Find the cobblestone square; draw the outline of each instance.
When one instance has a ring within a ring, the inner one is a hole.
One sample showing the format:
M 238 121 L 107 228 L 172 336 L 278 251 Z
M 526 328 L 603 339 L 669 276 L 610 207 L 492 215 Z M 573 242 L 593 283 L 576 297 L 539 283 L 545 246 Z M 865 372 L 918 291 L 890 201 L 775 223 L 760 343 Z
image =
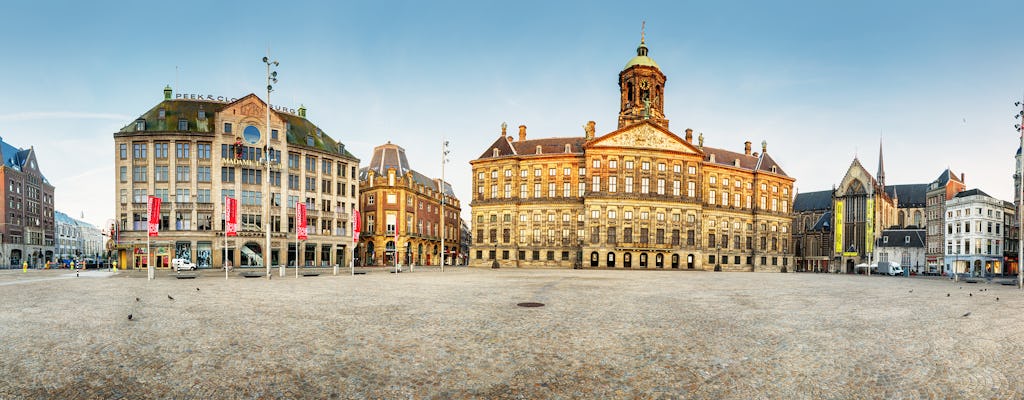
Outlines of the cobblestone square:
M 197 279 L 175 280 L 172 272 L 160 271 L 152 282 L 141 271 L 122 272 L 110 277 L 68 276 L 68 271 L 0 271 L 0 398 L 577 398 L 819 399 L 880 398 L 1020 398 L 1024 392 L 1019 376 L 1024 368 L 1024 325 L 1017 311 L 1024 307 L 1024 294 L 1013 286 L 919 278 L 808 274 L 596 270 L 420 269 L 413 273 L 392 274 L 379 269 L 357 276 L 280 277 L 244 279 L 235 270 L 227 281 L 222 272 L 204 271 Z M 516 307 L 521 302 L 543 302 L 543 308 Z

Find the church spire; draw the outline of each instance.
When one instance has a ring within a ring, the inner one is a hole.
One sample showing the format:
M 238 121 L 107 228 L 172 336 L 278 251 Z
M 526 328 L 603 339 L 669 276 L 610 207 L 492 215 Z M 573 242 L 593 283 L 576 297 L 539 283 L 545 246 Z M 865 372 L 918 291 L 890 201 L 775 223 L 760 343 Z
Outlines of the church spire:
M 883 158 L 882 143 L 880 138 L 879 149 L 879 158 L 878 171 L 876 177 L 876 179 L 880 185 L 884 188 L 885 186 L 885 176 Z

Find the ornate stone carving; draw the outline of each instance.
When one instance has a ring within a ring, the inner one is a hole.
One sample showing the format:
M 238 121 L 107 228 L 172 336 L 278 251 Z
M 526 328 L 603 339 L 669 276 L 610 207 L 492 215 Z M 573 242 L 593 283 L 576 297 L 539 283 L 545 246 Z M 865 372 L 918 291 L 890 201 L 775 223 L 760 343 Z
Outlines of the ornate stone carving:
M 254 102 L 249 102 L 240 107 L 242 115 L 257 117 L 265 114 L 264 110 L 262 106 Z
M 647 124 L 641 124 L 629 130 L 614 135 L 600 142 L 598 146 L 614 146 L 644 148 L 654 148 L 689 153 L 694 153 L 689 147 L 684 144 L 677 138 L 663 132 Z

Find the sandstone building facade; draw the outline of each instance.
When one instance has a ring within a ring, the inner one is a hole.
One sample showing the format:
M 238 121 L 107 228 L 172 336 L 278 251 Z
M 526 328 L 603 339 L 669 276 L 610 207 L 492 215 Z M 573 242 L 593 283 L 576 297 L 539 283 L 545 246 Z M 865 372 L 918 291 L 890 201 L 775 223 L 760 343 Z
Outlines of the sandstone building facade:
M 790 204 L 794 179 L 788 176 L 768 153 L 766 141 L 761 143 L 761 152 L 753 152 L 748 141 L 740 152 L 704 146 L 703 134 L 694 139 L 691 128 L 681 137 L 671 131 L 664 110 L 666 76 L 650 56 L 643 39 L 636 54 L 619 74 L 620 102 L 617 130 L 596 137 L 593 120 L 585 126 L 583 136 L 527 139 L 526 126 L 519 126 L 518 139 L 508 134 L 504 123 L 499 138 L 471 163 L 473 173 L 472 238 L 468 259 L 470 266 L 493 267 L 721 269 L 743 271 L 777 271 L 792 265 Z
M 150 242 L 153 266 L 168 269 L 172 258 L 187 258 L 202 268 L 223 266 L 226 258 L 233 266 L 263 266 L 266 226 L 271 230 L 270 265 L 322 266 L 337 264 L 346 265 L 351 258 L 352 239 L 350 214 L 358 199 L 358 159 L 306 118 L 306 108 L 299 108 L 297 113 L 271 106 L 269 127 L 266 121 L 267 104 L 252 93 L 237 99 L 177 94 L 167 87 L 161 102 L 113 135 L 116 196 L 114 207 L 121 233 L 114 247 L 118 265 L 130 268 L 145 267 L 149 261 L 146 249 L 148 195 L 162 199 L 159 234 Z M 225 195 L 239 200 L 238 236 L 225 239 L 224 208 Z M 296 243 L 296 201 L 307 204 L 308 240 Z

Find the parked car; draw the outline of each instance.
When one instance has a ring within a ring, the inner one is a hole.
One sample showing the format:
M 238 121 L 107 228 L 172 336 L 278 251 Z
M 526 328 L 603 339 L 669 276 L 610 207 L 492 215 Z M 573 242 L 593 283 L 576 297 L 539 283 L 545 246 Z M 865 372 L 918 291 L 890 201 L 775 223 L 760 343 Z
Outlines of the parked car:
M 179 272 L 183 270 L 189 271 L 194 270 L 197 268 L 195 264 L 193 264 L 190 260 L 177 258 L 172 260 L 172 266 L 175 272 Z

